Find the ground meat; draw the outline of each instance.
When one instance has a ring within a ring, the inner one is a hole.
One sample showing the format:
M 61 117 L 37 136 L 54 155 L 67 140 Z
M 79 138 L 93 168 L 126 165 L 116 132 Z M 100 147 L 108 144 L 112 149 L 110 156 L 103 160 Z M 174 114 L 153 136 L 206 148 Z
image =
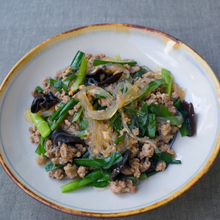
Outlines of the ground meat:
M 84 57 L 88 60 L 92 57 L 92 54 L 90 53 L 86 53 Z
M 41 156 L 37 156 L 35 160 L 36 163 L 40 165 L 41 165 L 45 164 L 47 160 L 45 156 L 44 158 L 41 154 Z
M 126 128 L 122 128 L 124 129 L 120 130 L 120 135 L 122 136 L 124 133 L 125 132 L 128 130 Z
M 130 71 L 131 67 L 130 65 L 126 64 L 124 66 L 123 64 L 124 68 L 125 68 Z
M 81 103 L 79 101 L 73 108 L 75 112 L 77 112 L 81 106 Z
M 35 124 L 33 124 L 33 127 L 29 127 L 29 131 L 33 134 L 30 136 L 29 136 L 31 143 L 34 143 L 38 145 L 40 144 L 40 133 L 37 128 Z
M 106 88 L 105 86 L 105 90 L 110 91 L 108 92 L 112 92 L 113 88 L 114 90 L 114 86 L 115 85 L 112 84 L 108 85 Z
M 111 104 L 109 99 L 103 99 L 105 98 L 102 99 L 98 99 L 99 106 L 100 105 L 103 107 L 108 106 L 106 107 L 111 107 Z
M 149 144 L 144 144 L 142 148 L 142 150 L 138 156 L 141 160 L 142 159 L 145 157 L 152 157 L 154 153 L 154 147 Z
M 69 146 L 67 146 L 64 142 L 60 148 L 59 152 L 58 150 L 56 155 L 56 153 L 53 153 L 53 157 L 55 158 L 51 158 L 51 161 L 55 164 L 53 165 L 60 164 L 64 164 L 68 162 L 72 162 L 73 158 L 75 157 L 79 157 L 83 155 L 87 149 L 81 144 L 76 144 L 75 147 Z M 56 156 L 61 156 L 59 157 L 54 157 Z
M 139 178 L 141 173 L 139 169 L 140 167 L 140 163 L 139 165 L 140 160 L 138 158 L 134 158 L 129 160 L 129 165 L 132 166 L 130 167 L 134 169 L 134 174 L 133 172 L 134 177 Z
M 82 178 L 86 177 L 85 176 L 88 172 L 87 167 L 83 166 L 80 166 L 77 171 L 78 175 Z
M 31 95 L 34 96 L 37 94 L 37 90 L 35 88 L 32 92 L 31 90 Z
M 72 67 L 70 66 L 65 67 L 63 70 L 60 70 L 55 73 L 55 79 L 57 80 L 61 77 L 65 80 L 67 74 L 71 71 L 72 71 Z
M 156 167 L 156 171 L 164 171 L 166 168 L 166 163 L 163 161 L 159 162 L 158 162 Z
M 175 151 L 173 149 L 169 148 L 167 151 L 167 153 L 174 155 L 175 155 Z
M 159 151 L 160 149 L 162 152 L 166 153 L 169 148 L 170 150 L 170 145 L 166 144 L 163 144 L 163 145 L 159 147 Z
M 68 95 L 64 95 L 66 96 L 63 96 L 62 101 L 64 103 L 68 103 L 66 102 L 70 101 L 70 97 Z
M 96 56 L 90 56 L 89 53 L 87 57 L 91 57 L 88 59 L 87 69 L 91 68 L 93 65 L 93 61 L 96 60 L 100 60 L 104 58 L 106 56 L 104 54 L 100 53 L 98 54 L 94 55 Z
M 55 94 L 55 96 L 60 99 L 62 99 L 66 94 L 64 90 L 63 89 L 61 94 L 58 90 Z
M 69 163 L 69 160 L 65 158 L 60 157 L 58 158 L 51 158 L 51 163 L 52 161 L 54 165 L 61 164 L 62 164 L 62 165 L 67 163 L 68 161 Z
M 62 158 L 68 160 L 66 161 L 72 162 L 72 159 L 74 155 L 74 153 L 72 149 L 72 147 L 67 146 L 64 142 L 60 148 L 60 153 Z
M 71 122 L 67 121 L 69 120 L 64 120 L 64 122 L 69 128 L 71 126 Z
M 163 104 L 167 109 L 171 111 L 171 113 L 175 114 L 176 112 L 175 108 L 173 107 L 173 103 L 170 99 L 169 95 L 165 93 L 156 92 L 158 93 L 155 93 L 157 94 L 151 93 L 150 97 L 146 99 L 146 101 L 148 105 L 152 103 L 157 104 L 155 105 L 159 105 Z
M 151 164 L 151 162 L 150 162 L 148 157 L 145 158 L 145 159 L 141 161 L 140 166 L 140 171 L 143 172 L 147 170 L 147 168 L 148 170 Z
M 137 156 L 139 154 L 140 150 L 138 146 L 137 147 L 135 146 L 131 146 L 130 150 L 131 152 L 131 158 L 133 158 Z
M 136 65 L 132 65 L 134 66 L 131 66 L 130 71 L 131 74 L 135 74 L 134 73 L 139 71 L 140 69 L 140 67 Z
M 174 135 L 175 134 L 171 133 L 172 129 L 171 125 L 168 123 L 169 124 L 162 123 L 164 124 L 160 124 L 157 126 L 157 130 L 159 131 L 160 136 L 157 138 L 160 140 L 166 143 L 168 143 L 173 137 Z
M 132 129 L 132 133 L 136 136 L 140 135 L 139 134 L 139 128 L 134 128 L 136 129 Z
M 70 179 L 74 179 L 74 178 L 78 177 L 78 172 L 77 174 L 78 167 L 75 165 L 73 165 L 69 163 L 68 162 L 67 166 L 64 167 L 64 169 L 66 176 L 70 178 Z
M 121 172 L 122 174 L 127 175 L 132 175 L 134 173 L 134 169 L 127 165 L 125 167 Z
M 48 176 L 52 178 L 57 178 L 55 179 L 60 180 L 64 178 L 65 176 L 65 172 L 64 172 L 63 168 L 59 168 L 55 169 L 49 172 L 48 175 Z
M 115 180 L 117 181 L 112 181 L 111 184 L 111 192 L 115 193 L 116 194 L 129 192 L 134 193 L 136 192 L 136 186 L 133 186 L 133 184 L 131 180 L 127 179 L 122 181 Z
M 171 101 L 173 101 L 173 102 L 177 100 L 179 98 L 179 94 L 175 92 L 174 91 L 171 95 Z
M 42 84 L 44 87 L 44 89 L 49 89 L 51 86 L 51 84 L 47 81 L 51 78 L 49 77 L 45 77 L 42 82 Z

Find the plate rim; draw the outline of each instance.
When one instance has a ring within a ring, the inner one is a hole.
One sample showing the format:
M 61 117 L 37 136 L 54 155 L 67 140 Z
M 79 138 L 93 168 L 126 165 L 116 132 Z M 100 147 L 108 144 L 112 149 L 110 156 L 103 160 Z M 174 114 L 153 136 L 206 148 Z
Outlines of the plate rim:
M 186 44 L 174 37 L 158 30 L 147 27 L 136 25 L 131 24 L 113 23 L 104 23 L 100 24 L 89 25 L 69 30 L 59 34 L 44 41 L 32 49 L 21 58 L 14 66 L 7 75 L 3 81 L 0 87 L 0 99 L 4 95 L 4 91 L 19 71 L 22 69 L 39 54 L 44 51 L 48 48 L 60 42 L 73 38 L 73 36 L 83 35 L 90 32 L 90 30 L 100 32 L 105 31 L 118 31 L 127 32 L 131 29 L 139 30 L 143 30 L 147 32 L 152 32 L 164 37 L 165 40 L 170 40 L 174 41 L 177 45 L 177 49 L 181 44 L 197 55 L 204 63 L 209 70 L 212 82 L 214 81 L 217 85 L 214 89 L 218 98 L 218 103 L 220 107 L 220 92 L 220 84 L 215 74 L 211 68 L 203 58 L 194 50 Z M 0 163 L 5 171 L 15 184 L 19 187 L 30 196 L 36 200 L 50 207 L 63 212 L 82 216 L 103 217 L 119 217 L 132 215 L 142 213 L 156 208 L 166 204 L 181 195 L 195 184 L 209 169 L 213 163 L 218 154 L 220 147 L 220 128 L 217 133 L 218 133 L 213 149 L 209 157 L 206 161 L 201 170 L 188 182 L 182 187 L 168 197 L 156 203 L 140 208 L 132 210 L 113 213 L 106 213 L 86 211 L 82 211 L 64 207 L 56 204 L 45 199 L 41 197 L 32 191 L 17 179 L 4 160 L 3 156 L 0 149 Z

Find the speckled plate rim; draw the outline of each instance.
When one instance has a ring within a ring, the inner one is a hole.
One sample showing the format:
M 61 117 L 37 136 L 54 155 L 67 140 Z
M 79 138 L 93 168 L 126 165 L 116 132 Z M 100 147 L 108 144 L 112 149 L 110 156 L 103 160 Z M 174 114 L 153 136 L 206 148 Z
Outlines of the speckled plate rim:
M 216 76 L 204 59 L 191 48 L 185 44 L 181 41 L 167 34 L 151 28 L 136 25 L 115 23 L 109 23 L 103 24 L 91 25 L 74 29 L 60 34 L 53 37 L 45 41 L 34 48 L 23 57 L 17 63 L 11 70 L 6 77 L 2 83 L 0 89 L 0 98 L 2 98 L 5 90 L 16 75 L 20 70 L 24 68 L 27 64 L 39 54 L 48 48 L 58 43 L 87 33 L 105 31 L 129 32 L 131 29 L 136 30 L 140 30 L 153 33 L 162 36 L 163 40 L 167 41 L 171 40 L 175 42 L 174 49 L 178 49 L 180 47 L 189 53 L 193 54 L 195 59 L 197 59 L 198 62 L 206 72 L 213 86 L 217 96 L 219 108 L 220 108 L 220 85 L 218 80 Z M 135 210 L 126 211 L 115 213 L 106 213 L 88 212 L 71 209 L 60 206 L 49 201 L 41 197 L 32 191 L 19 181 L 12 172 L 7 165 L 0 150 L 0 162 L 2 166 L 11 179 L 25 192 L 30 196 L 42 203 L 57 210 L 72 214 L 85 216 L 100 217 L 114 217 L 127 216 L 145 212 L 161 206 L 171 201 L 181 195 L 193 185 L 208 171 L 218 154 L 220 146 L 220 130 L 219 128 L 216 141 L 212 151 L 209 157 L 204 164 L 201 170 L 188 182 L 182 187 L 167 198 L 155 203 L 142 208 L 139 208 Z

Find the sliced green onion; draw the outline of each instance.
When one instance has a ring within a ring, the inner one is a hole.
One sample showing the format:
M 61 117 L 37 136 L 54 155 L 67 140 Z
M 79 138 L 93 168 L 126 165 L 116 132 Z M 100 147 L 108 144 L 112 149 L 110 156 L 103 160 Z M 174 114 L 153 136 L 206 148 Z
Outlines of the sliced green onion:
M 127 64 L 130 65 L 134 65 L 138 63 L 135 61 L 128 62 L 122 61 L 112 61 L 98 60 L 94 60 L 93 62 L 93 66 L 103 65 L 106 64 L 110 63 L 115 64 L 119 64 L 123 65 Z
M 87 59 L 83 57 L 82 60 L 79 71 L 77 77 L 73 83 L 70 89 L 71 93 L 74 93 L 79 87 L 79 86 L 83 81 L 85 77 L 86 73 L 88 60 Z
M 171 93 L 172 79 L 171 72 L 167 70 L 162 68 L 161 71 L 162 76 L 164 80 L 165 80 L 167 84 L 166 87 L 166 92 L 169 96 L 170 97 L 171 97 Z
M 29 114 L 33 122 L 36 126 L 38 130 L 42 136 L 43 137 L 45 138 L 46 137 L 51 133 L 51 130 L 48 124 L 47 123 L 42 117 L 37 114 L 29 112 Z
M 121 161 L 123 158 L 119 152 L 116 152 L 114 156 L 114 153 L 110 155 L 110 156 L 103 159 L 89 158 L 80 158 L 74 159 L 74 162 L 78 165 L 93 167 L 102 167 L 108 169 L 109 164 L 112 165 L 113 165 Z
M 83 109 L 81 106 L 80 109 L 76 112 L 75 112 L 73 117 L 72 122 L 78 121 L 83 111 Z
M 71 182 L 67 184 L 62 186 L 61 189 L 62 193 L 68 192 L 76 189 L 80 187 L 88 184 L 92 182 L 94 182 L 101 178 L 103 175 L 100 169 L 96 170 L 95 170 L 87 175 L 82 179 L 79 179 Z

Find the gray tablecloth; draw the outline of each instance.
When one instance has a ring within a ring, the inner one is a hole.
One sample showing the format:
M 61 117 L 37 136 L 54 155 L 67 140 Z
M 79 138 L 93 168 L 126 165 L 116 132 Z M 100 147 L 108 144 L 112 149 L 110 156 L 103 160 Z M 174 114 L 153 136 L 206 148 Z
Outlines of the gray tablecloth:
M 45 0 L 29 1 L 31 0 L 0 0 L 0 83 L 17 61 L 31 49 L 43 41 L 51 37 L 67 30 L 91 24 L 106 23 L 127 23 L 140 25 L 150 27 L 167 33 L 181 40 L 190 46 L 202 56 L 208 63 L 220 79 L 219 63 L 220 59 L 220 0 L 138 0 L 134 1 L 124 0 L 113 0 L 109 1 L 99 0 L 82 0 L 78 1 L 72 0 L 55 1 Z M 220 219 L 220 157 L 219 155 L 210 170 L 204 177 L 189 190 L 180 197 L 168 204 L 155 210 L 135 216 L 128 217 L 119 219 L 152 219 L 156 220 L 163 219 L 184 219 L 205 219 L 207 220 Z M 89 219 L 85 217 L 72 216 L 52 209 L 31 198 L 11 181 L 0 165 L 0 219 L 48 219 Z

